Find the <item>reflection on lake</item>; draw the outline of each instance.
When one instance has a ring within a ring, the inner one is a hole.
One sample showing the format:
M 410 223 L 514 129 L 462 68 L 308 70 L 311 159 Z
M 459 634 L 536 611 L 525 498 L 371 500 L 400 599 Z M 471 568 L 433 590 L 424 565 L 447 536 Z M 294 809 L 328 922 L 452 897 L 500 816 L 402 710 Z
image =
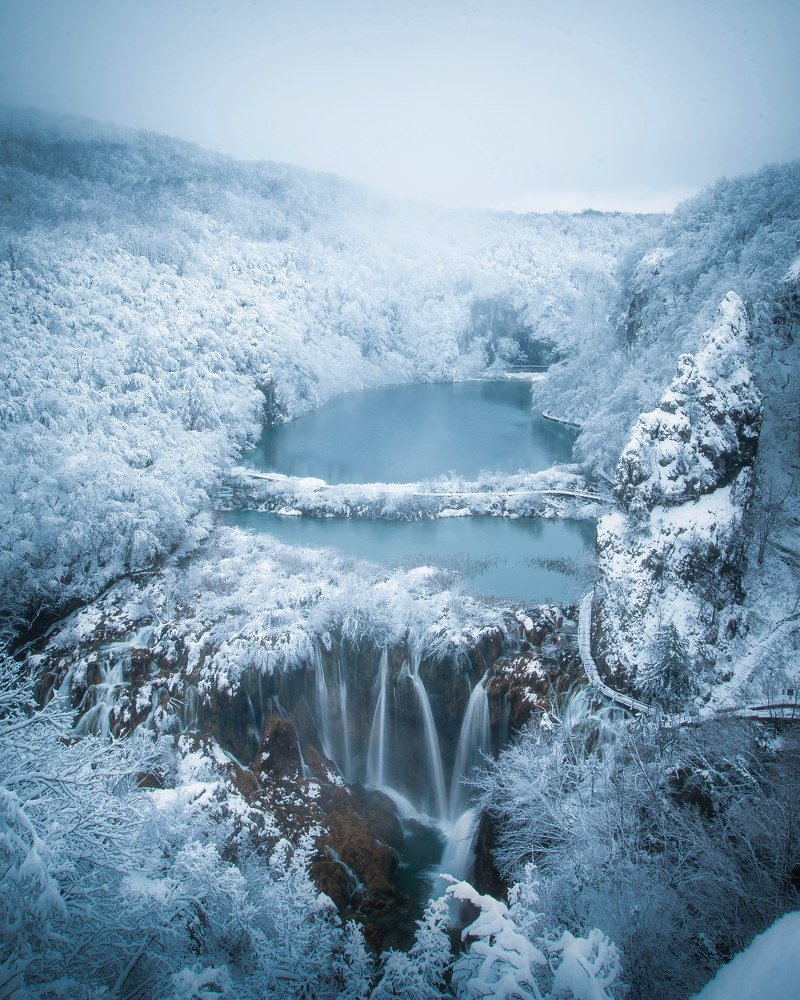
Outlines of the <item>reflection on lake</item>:
M 571 461 L 573 434 L 567 429 L 532 414 L 529 383 L 517 380 L 392 386 L 340 395 L 312 412 L 267 430 L 256 448 L 244 457 L 245 463 L 265 471 L 275 471 L 296 476 L 315 476 L 331 483 L 410 482 L 433 478 L 450 471 L 467 478 L 475 478 L 482 471 L 508 473 L 542 470 L 555 463 Z

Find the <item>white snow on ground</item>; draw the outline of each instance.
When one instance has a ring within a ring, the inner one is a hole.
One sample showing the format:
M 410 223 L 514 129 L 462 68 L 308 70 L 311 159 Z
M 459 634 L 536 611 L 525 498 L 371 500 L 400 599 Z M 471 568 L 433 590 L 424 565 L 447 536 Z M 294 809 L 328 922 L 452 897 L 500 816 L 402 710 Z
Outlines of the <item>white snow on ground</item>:
M 795 911 L 780 918 L 764 932 L 756 937 L 751 944 L 720 969 L 714 978 L 695 996 L 694 1000 L 796 1000 L 800 995 L 800 911 Z

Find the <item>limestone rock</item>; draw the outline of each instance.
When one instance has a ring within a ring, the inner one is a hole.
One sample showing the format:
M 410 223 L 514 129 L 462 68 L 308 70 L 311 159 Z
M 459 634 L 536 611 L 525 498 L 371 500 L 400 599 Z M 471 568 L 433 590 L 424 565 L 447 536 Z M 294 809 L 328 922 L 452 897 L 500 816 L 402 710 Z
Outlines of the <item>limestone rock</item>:
M 699 353 L 681 355 L 675 376 L 656 410 L 639 416 L 618 464 L 615 488 L 622 509 L 600 519 L 597 537 L 598 566 L 599 648 L 611 673 L 628 679 L 636 688 L 637 674 L 649 661 L 656 629 L 668 623 L 675 625 L 690 652 L 693 670 L 712 669 L 720 642 L 737 628 L 745 547 L 743 521 L 753 495 L 753 471 L 762 417 L 762 402 L 747 361 L 748 321 L 745 306 L 736 294 L 730 291 L 721 303 L 718 321 L 704 336 Z

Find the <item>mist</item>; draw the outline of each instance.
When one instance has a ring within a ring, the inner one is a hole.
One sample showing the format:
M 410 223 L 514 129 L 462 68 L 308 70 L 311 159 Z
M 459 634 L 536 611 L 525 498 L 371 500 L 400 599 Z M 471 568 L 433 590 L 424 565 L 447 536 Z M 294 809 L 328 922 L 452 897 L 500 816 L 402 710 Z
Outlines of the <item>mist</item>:
M 290 5 L 264 0 L 129 2 L 1 0 L 0 5 L 0 100 L 163 132 L 242 158 L 278 160 L 332 172 L 399 196 L 446 205 L 515 210 L 664 210 L 722 175 L 734 175 L 800 155 L 800 76 L 796 56 L 800 9 L 789 1 L 636 4 L 619 0 L 603 4 L 526 2 L 369 3 L 351 0 L 335 4 L 306 0 Z

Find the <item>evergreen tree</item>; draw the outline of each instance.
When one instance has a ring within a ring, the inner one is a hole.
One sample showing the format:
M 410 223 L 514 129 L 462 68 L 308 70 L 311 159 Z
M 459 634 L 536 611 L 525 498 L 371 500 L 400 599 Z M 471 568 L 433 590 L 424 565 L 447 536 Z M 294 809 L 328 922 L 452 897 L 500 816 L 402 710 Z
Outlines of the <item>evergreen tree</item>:
M 673 622 L 659 625 L 653 641 L 650 659 L 640 671 L 639 686 L 644 696 L 665 710 L 673 712 L 682 709 L 696 692 L 696 684 L 694 676 L 694 663 L 685 641 Z

